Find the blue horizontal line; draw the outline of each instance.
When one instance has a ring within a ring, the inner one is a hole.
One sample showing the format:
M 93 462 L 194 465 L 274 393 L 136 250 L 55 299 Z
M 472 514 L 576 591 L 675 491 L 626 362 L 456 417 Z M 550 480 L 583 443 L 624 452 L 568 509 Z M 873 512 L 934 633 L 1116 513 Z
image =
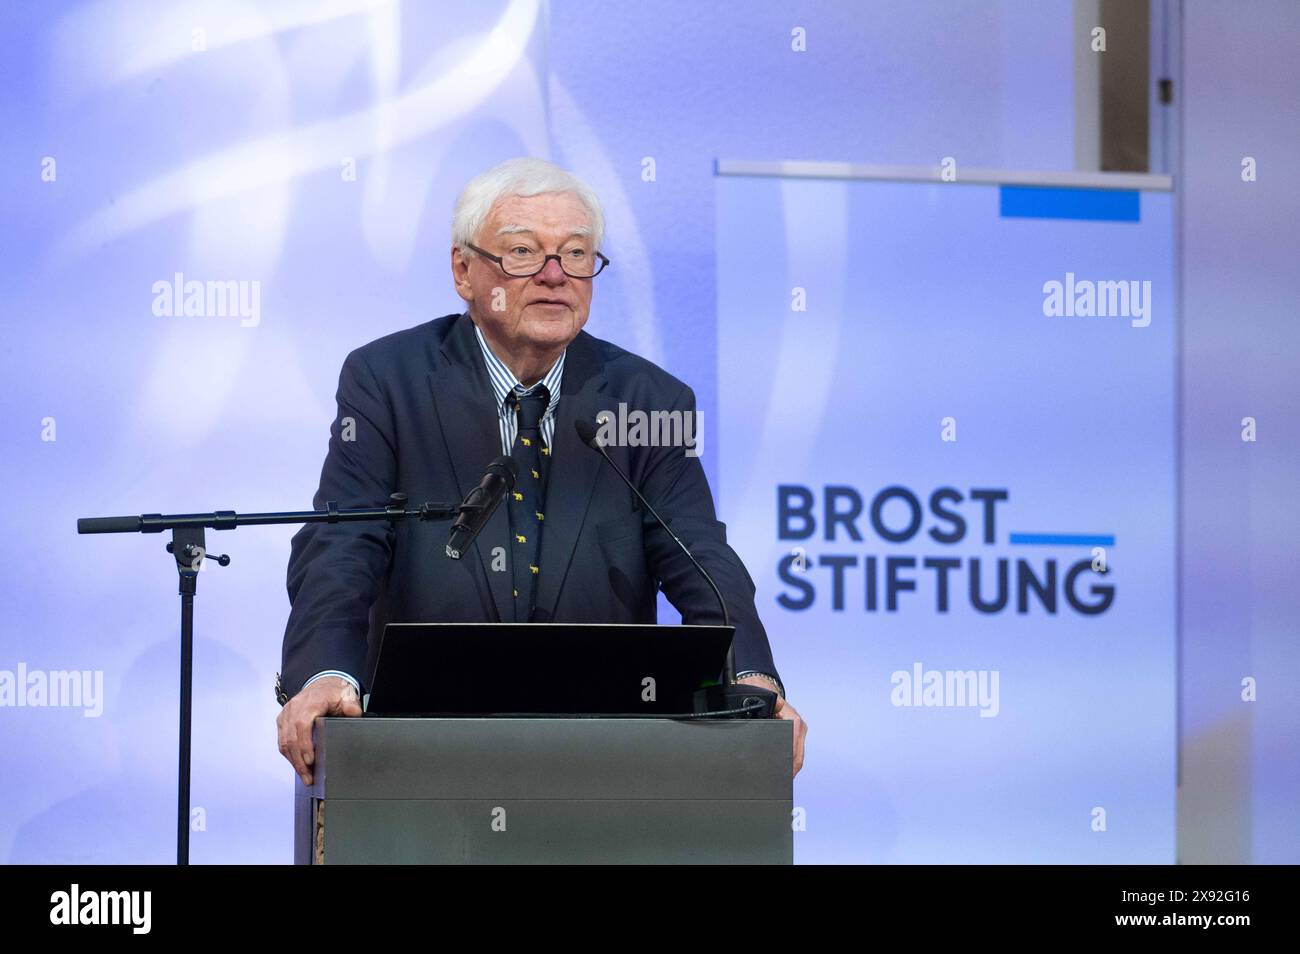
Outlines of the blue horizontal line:
M 1115 546 L 1115 535 L 1058 534 L 1011 533 L 1010 538 L 1010 544 L 1041 545 Z
M 1000 188 L 1000 215 L 1004 217 L 1066 219 L 1081 220 L 1140 221 L 1140 194 L 1135 190 L 1120 190 L 1013 186 L 1005 185 Z

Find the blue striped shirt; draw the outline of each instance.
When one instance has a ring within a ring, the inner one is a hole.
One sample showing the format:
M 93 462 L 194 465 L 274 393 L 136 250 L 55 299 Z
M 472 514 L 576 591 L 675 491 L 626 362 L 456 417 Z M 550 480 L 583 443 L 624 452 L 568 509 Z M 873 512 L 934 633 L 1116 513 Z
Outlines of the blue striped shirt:
M 553 448 L 553 437 L 565 358 L 563 351 L 552 367 L 542 379 L 531 387 L 525 387 L 504 362 L 495 355 L 486 341 L 476 322 L 474 329 L 479 342 L 496 399 L 503 455 L 510 455 L 517 432 L 517 417 L 507 399 L 513 391 L 523 395 L 530 393 L 539 385 L 545 386 L 549 394 L 549 403 L 540 422 L 541 437 L 546 447 Z

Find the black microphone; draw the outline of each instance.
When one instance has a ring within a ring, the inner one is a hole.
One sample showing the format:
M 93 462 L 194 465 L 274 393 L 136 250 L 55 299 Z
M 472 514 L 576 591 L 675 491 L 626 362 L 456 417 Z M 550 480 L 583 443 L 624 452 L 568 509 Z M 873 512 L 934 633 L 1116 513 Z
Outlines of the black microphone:
M 725 684 L 697 691 L 696 696 L 697 711 L 704 707 L 710 710 L 730 710 L 738 707 L 750 717 L 766 718 L 772 715 L 777 697 L 775 692 L 757 687 L 735 684 L 734 645 L 729 645 L 724 670 Z M 724 626 L 730 626 L 730 617 L 725 601 L 718 586 L 685 544 L 645 498 L 621 468 L 615 463 L 599 440 L 597 430 L 589 420 L 577 419 L 574 427 L 582 442 L 599 453 L 615 471 L 657 522 L 668 534 L 711 588 L 717 598 L 722 614 Z
M 459 559 L 482 530 L 506 494 L 514 488 L 518 474 L 518 464 L 511 456 L 500 456 L 490 463 L 478 486 L 467 495 L 458 509 L 458 514 L 451 527 L 451 533 L 445 551 L 448 558 Z

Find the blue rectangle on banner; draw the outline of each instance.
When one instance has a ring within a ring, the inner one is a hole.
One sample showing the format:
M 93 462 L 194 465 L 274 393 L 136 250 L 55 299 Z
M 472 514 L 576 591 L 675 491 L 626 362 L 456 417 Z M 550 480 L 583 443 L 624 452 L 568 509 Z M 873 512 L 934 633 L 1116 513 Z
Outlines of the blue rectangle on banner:
M 1115 546 L 1115 535 L 1061 534 L 1010 533 L 1010 543 L 1014 545 L 1084 546 Z
M 1140 196 L 1137 190 L 1122 190 L 1075 188 L 1056 188 L 1025 186 L 1000 186 L 1000 213 L 1002 217 L 1013 217 L 1140 222 Z

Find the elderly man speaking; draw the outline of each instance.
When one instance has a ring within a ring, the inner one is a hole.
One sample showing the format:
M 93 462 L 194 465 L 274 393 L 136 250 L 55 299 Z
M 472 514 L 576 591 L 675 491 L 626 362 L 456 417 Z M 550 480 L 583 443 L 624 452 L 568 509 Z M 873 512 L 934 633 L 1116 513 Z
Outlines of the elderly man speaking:
M 490 523 L 464 560 L 447 560 L 434 534 L 396 531 L 381 523 L 311 523 L 294 536 L 287 572 L 291 610 L 283 642 L 279 747 L 306 784 L 312 784 L 314 718 L 321 716 L 360 716 L 362 687 L 373 672 L 377 635 L 387 621 L 654 623 L 659 586 L 688 623 L 721 623 L 717 597 L 660 525 L 636 506 L 626 485 L 576 436 L 574 423 L 618 407 L 696 416 L 692 389 L 652 363 L 584 332 L 595 280 L 609 261 L 600 253 L 604 222 L 599 200 L 585 183 L 549 162 L 521 157 L 504 162 L 469 182 L 454 208 L 451 266 L 455 288 L 469 309 L 376 340 L 348 354 L 339 376 L 338 406 L 314 507 L 336 500 L 343 507 L 383 506 L 398 489 L 414 500 L 460 499 L 478 482 L 484 464 L 505 452 L 521 462 L 520 485 L 502 507 L 509 519 Z M 700 460 L 678 446 L 610 447 L 621 467 L 717 582 L 735 626 L 734 648 L 738 681 L 778 691 L 777 717 L 794 722 L 793 772 L 802 768 L 805 723 L 786 699 L 754 601 L 754 582 L 726 540 Z M 493 548 L 508 554 L 509 572 L 493 572 Z

